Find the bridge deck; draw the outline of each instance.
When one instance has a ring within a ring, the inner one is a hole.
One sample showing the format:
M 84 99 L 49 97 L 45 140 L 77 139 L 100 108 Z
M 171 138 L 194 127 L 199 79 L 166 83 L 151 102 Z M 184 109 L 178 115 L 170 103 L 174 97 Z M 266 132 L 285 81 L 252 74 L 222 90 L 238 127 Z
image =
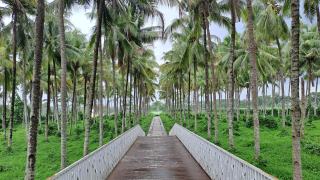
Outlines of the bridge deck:
M 154 136 L 150 137 L 139 137 L 121 160 L 106 180 L 112 180 L 116 179 L 120 180 L 129 179 L 195 179 L 199 180 L 210 179 L 208 176 L 183 145 L 176 136 Z

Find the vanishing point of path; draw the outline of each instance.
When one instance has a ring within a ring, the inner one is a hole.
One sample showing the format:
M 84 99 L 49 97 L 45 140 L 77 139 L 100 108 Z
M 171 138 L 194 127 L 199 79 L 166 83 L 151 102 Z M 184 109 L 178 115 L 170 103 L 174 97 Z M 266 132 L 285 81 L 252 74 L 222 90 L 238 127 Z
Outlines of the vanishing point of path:
M 209 180 L 209 177 L 186 149 L 176 136 L 167 136 L 161 120 L 159 116 L 155 116 L 151 124 L 147 137 L 138 137 L 138 138 L 125 155 L 117 165 L 107 179 L 108 180 L 142 179 L 159 179 L 164 180 L 174 179 L 178 180 L 182 179 Z

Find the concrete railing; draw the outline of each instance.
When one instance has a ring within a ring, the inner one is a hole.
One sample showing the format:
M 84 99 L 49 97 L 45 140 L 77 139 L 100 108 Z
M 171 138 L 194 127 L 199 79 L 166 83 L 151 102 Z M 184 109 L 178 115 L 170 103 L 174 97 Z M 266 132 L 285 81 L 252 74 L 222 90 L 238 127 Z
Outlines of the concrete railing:
M 141 125 L 137 125 L 131 129 L 120 136 L 117 137 L 108 143 L 89 154 L 76 162 L 57 173 L 51 177 L 46 180 L 105 180 L 109 175 L 131 146 L 139 136 L 145 136 L 145 133 L 140 126 Z
M 186 148 L 200 165 L 209 176 L 211 179 L 238 180 L 270 180 L 277 179 L 258 168 L 239 158 L 219 147 L 201 137 L 181 126 L 177 124 L 175 124 L 169 133 L 169 135 L 176 135 Z

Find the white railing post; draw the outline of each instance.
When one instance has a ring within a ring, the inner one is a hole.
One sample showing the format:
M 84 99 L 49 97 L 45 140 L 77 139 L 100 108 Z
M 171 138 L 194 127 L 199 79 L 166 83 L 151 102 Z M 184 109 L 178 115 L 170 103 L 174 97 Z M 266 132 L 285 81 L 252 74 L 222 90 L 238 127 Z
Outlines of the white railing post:
M 123 134 L 117 137 L 106 144 L 84 157 L 47 179 L 48 180 L 105 180 L 110 174 L 115 167 L 138 137 L 139 136 L 145 136 L 145 133 L 140 126 L 141 125 L 137 125 Z
M 170 136 L 177 136 L 178 138 L 190 153 L 204 170 L 208 174 L 211 179 L 240 180 L 272 180 L 277 179 L 258 168 L 232 154 L 201 137 L 181 126 L 176 123 L 173 127 L 169 133 Z

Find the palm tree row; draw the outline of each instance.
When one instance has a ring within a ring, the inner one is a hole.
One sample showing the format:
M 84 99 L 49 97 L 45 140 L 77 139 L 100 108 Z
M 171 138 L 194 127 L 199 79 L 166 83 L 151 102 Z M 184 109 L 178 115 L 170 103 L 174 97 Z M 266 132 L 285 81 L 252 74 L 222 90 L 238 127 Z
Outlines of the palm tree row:
M 194 120 L 194 131 L 197 132 L 197 116 L 200 106 L 202 114 L 202 97 L 205 97 L 205 114 L 208 121 L 208 137 L 211 137 L 211 119 L 213 119 L 215 134 L 214 141 L 218 142 L 218 127 L 217 118 L 223 114 L 220 101 L 223 93 L 228 102 L 225 113 L 229 120 L 229 143 L 230 149 L 234 148 L 233 135 L 233 127 L 234 113 L 236 113 L 236 119 L 239 120 L 240 106 L 240 94 L 246 87 L 247 91 L 247 105 L 246 120 L 248 120 L 253 107 L 253 114 L 255 145 L 255 152 L 254 159 L 258 159 L 260 154 L 259 114 L 266 116 L 266 101 L 267 89 L 271 84 L 272 94 L 272 116 L 275 110 L 275 91 L 278 86 L 281 102 L 281 111 L 277 113 L 281 112 L 282 130 L 286 128 L 285 115 L 292 114 L 293 159 L 294 179 L 302 179 L 300 148 L 300 110 L 301 112 L 301 135 L 304 139 L 304 119 L 309 117 L 313 106 L 315 116 L 317 107 L 317 99 L 315 94 L 313 104 L 311 98 L 311 87 L 316 83 L 315 93 L 317 94 L 318 79 L 320 70 L 318 58 L 320 57 L 319 50 L 320 45 L 319 34 L 320 24 L 309 26 L 299 22 L 299 1 L 295 0 L 282 2 L 264 0 L 252 2 L 250 0 L 244 1 L 187 1 L 181 0 L 179 4 L 179 19 L 175 19 L 165 30 L 165 39 L 170 39 L 173 43 L 173 48 L 161 58 L 166 62 L 161 66 L 160 85 L 160 98 L 165 99 L 167 113 L 180 124 L 185 123 L 190 128 L 190 114 L 193 110 Z M 212 22 L 229 30 L 230 35 L 221 40 L 210 33 L 208 24 Z M 315 16 L 320 19 L 318 3 L 305 1 L 305 13 L 310 20 Z M 291 103 L 288 103 L 286 109 L 284 85 L 286 81 L 290 81 L 288 95 L 289 97 L 291 88 Z M 302 96 L 307 98 L 301 98 L 302 103 L 300 108 L 299 87 L 299 77 L 303 77 L 301 81 L 307 81 L 306 91 L 303 87 Z M 246 30 L 240 34 L 236 32 L 235 23 L 241 20 Z M 262 107 L 258 107 L 258 94 L 259 90 L 263 97 Z M 292 18 L 292 25 L 291 32 L 284 18 Z M 219 99 L 219 114 L 217 110 L 217 95 Z M 227 13 L 231 14 L 231 19 L 222 15 Z M 184 116 L 187 109 L 187 117 Z M 289 106 L 291 104 L 291 113 Z
M 57 124 L 57 131 L 61 132 L 61 169 L 66 168 L 67 156 L 66 152 L 67 122 L 69 123 L 69 134 L 71 134 L 73 125 L 78 128 L 78 121 L 82 121 L 82 128 L 85 128 L 84 147 L 83 156 L 88 154 L 90 127 L 91 123 L 95 123 L 95 116 L 99 115 L 100 137 L 99 145 L 103 146 L 103 121 L 102 117 L 106 115 L 115 114 L 115 135 L 117 136 L 119 132 L 117 125 L 117 116 L 118 112 L 122 113 L 121 133 L 138 123 L 142 117 L 148 115 L 150 102 L 155 98 L 157 73 L 155 69 L 158 65 L 155 61 L 154 52 L 147 47 L 163 35 L 163 14 L 155 8 L 159 3 L 152 1 L 116 1 L 105 3 L 105 1 L 93 1 L 92 13 L 88 13 L 88 17 L 96 20 L 97 25 L 93 27 L 94 32 L 90 38 L 78 31 L 68 19 L 76 2 L 77 4 L 87 8 L 91 1 L 80 1 L 82 2 L 57 0 L 47 4 L 42 1 L 17 1 L 5 0 L 6 7 L 1 7 L 0 50 L 1 68 L 0 83 L 2 87 L 3 107 L 2 125 L 3 131 L 3 139 L 7 141 L 7 110 L 8 98 L 10 98 L 11 107 L 8 143 L 8 147 L 14 148 L 14 141 L 12 144 L 13 124 L 19 123 L 18 119 L 13 119 L 16 88 L 23 89 L 24 115 L 22 125 L 26 132 L 26 136 L 28 144 L 28 151 L 26 173 L 25 179 L 35 179 L 35 169 L 38 126 L 42 126 L 41 115 L 46 114 L 45 123 L 45 139 L 48 140 L 48 127 L 50 123 Z M 160 18 L 159 26 L 145 26 L 148 18 Z M 13 15 L 14 19 L 8 24 L 4 25 L 3 18 Z M 81 110 L 85 119 L 78 119 Z M 46 113 L 43 113 L 42 106 L 46 106 Z M 99 106 L 95 105 L 98 100 Z M 93 116 L 94 122 L 90 121 Z M 113 101 L 113 106 L 109 103 Z

